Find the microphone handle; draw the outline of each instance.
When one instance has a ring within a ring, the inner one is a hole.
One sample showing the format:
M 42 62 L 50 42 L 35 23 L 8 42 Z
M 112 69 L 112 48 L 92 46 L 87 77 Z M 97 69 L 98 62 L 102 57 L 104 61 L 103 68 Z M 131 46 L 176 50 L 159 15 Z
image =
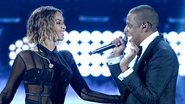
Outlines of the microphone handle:
M 102 53 L 102 52 L 115 47 L 116 46 L 112 43 L 109 44 L 104 46 L 97 49 L 93 51 L 92 50 L 92 54 L 101 53 Z M 127 36 L 126 38 L 125 36 L 123 39 L 125 46 L 127 44 L 128 40 Z
M 97 50 L 92 51 L 92 54 L 99 53 L 103 52 L 104 51 L 115 47 L 115 45 L 114 45 L 111 43 L 107 45 L 100 48 L 95 49 Z

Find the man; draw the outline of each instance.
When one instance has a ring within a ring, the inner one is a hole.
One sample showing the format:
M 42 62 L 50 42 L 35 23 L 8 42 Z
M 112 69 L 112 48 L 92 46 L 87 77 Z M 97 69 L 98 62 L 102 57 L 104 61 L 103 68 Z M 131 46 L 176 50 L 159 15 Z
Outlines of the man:
M 130 38 L 129 42 L 131 43 L 131 51 L 128 55 L 123 57 L 122 54 L 125 48 L 125 44 L 123 43 L 122 39 L 118 38 L 112 42 L 117 46 L 113 50 L 113 54 L 109 57 L 108 62 L 108 66 L 113 77 L 118 86 L 120 92 L 124 99 L 125 104 L 175 104 L 175 100 L 176 80 L 177 80 L 179 64 L 175 53 L 168 43 L 165 40 L 162 35 L 160 35 L 157 29 L 158 23 L 158 15 L 154 9 L 150 6 L 146 5 L 140 5 L 130 10 L 127 16 L 126 25 L 124 29 L 124 32 L 127 37 Z M 129 66 L 131 62 L 139 51 L 141 51 L 141 56 L 138 58 L 133 66 Z M 142 49 L 137 48 L 142 46 Z

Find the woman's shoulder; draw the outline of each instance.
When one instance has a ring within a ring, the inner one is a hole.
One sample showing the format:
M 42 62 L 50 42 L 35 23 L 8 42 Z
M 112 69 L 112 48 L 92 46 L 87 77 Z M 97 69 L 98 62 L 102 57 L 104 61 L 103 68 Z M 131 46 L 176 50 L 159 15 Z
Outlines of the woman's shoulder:
M 18 53 L 19 55 L 26 54 L 27 54 L 31 52 L 31 50 L 23 50 Z
M 17 55 L 18 56 L 24 57 L 30 55 L 30 53 L 33 51 L 29 50 L 24 50 L 20 51 Z
M 72 56 L 72 53 L 68 50 L 60 50 L 59 53 L 64 55 L 71 56 Z
M 64 58 L 67 62 L 70 66 L 71 65 L 74 63 L 74 59 L 72 53 L 68 50 L 60 50 L 59 53 L 61 56 L 61 57 L 65 57 Z

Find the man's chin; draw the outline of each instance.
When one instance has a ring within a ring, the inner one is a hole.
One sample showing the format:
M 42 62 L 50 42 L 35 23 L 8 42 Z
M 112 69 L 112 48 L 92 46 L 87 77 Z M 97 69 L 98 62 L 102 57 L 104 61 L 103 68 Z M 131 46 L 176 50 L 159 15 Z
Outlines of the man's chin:
M 128 37 L 128 41 L 131 42 L 135 41 L 134 40 L 132 37 Z

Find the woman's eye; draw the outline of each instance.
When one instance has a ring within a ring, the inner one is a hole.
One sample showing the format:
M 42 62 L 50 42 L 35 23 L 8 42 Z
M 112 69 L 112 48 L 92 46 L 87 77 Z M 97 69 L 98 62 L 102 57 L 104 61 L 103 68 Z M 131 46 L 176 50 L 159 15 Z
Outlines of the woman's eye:
M 56 24 L 61 24 L 61 22 L 56 22 Z

